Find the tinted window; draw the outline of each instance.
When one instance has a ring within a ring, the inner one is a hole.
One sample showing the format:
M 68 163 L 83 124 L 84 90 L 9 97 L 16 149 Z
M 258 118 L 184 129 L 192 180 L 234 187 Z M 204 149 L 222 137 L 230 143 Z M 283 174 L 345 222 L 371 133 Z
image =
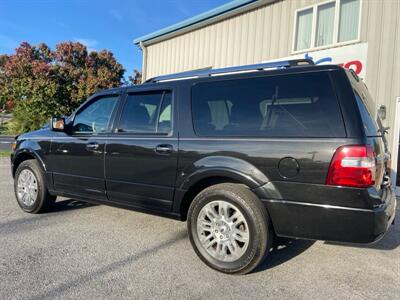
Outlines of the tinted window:
M 107 97 L 99 98 L 90 103 L 77 113 L 74 119 L 73 127 L 73 131 L 76 132 L 89 133 L 93 132 L 97 133 L 106 131 L 113 111 L 119 97 L 113 96 L 115 97 Z
M 171 130 L 171 92 L 167 91 L 162 91 L 158 92 L 155 92 L 139 94 L 129 94 L 123 109 L 118 128 L 120 132 L 141 133 L 169 133 Z
M 192 110 L 195 133 L 201 136 L 247 136 L 280 137 L 342 137 L 346 135 L 339 106 L 327 74 L 323 73 L 308 73 L 310 74 L 288 75 L 217 81 L 197 84 L 192 87 Z
M 378 126 L 371 115 L 363 101 L 357 92 L 355 92 L 356 100 L 361 116 L 365 133 L 368 136 L 379 136 L 380 134 L 378 130 Z

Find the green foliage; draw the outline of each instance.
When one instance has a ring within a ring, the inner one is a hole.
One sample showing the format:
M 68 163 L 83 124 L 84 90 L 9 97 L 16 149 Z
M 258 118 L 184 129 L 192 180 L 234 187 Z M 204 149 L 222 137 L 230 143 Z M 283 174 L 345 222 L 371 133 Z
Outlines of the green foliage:
M 36 129 L 48 121 L 51 116 L 68 115 L 90 95 L 99 90 L 120 86 L 123 82 L 124 69 L 116 60 L 111 52 L 106 50 L 87 52 L 87 48 L 83 44 L 71 42 L 64 42 L 57 45 L 53 52 L 45 43 L 34 46 L 24 42 L 16 50 L 14 55 L 0 55 L 0 106 L 6 105 L 14 107 L 13 119 L 8 125 L 11 132 L 24 132 Z
M 10 157 L 11 153 L 11 151 L 8 151 L 0 150 L 0 157 Z

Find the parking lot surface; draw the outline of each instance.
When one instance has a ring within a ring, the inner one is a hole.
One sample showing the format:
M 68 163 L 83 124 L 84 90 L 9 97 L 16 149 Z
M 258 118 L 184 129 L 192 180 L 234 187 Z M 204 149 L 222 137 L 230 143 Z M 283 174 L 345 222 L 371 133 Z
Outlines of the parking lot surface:
M 185 223 L 155 216 L 101 205 L 91 205 L 69 199 L 59 199 L 57 207 L 53 212 L 37 215 L 22 213 L 14 198 L 8 160 L 1 157 L 0 162 L 0 299 L 159 299 L 163 298 L 178 299 L 319 299 L 323 298 L 336 299 L 400 299 L 400 221 L 391 227 L 384 239 L 374 245 L 362 246 L 336 245 L 332 243 L 295 240 L 280 240 L 278 247 L 270 253 L 269 259 L 254 272 L 244 276 L 230 276 L 219 273 L 209 268 L 200 261 L 192 249 L 187 236 Z

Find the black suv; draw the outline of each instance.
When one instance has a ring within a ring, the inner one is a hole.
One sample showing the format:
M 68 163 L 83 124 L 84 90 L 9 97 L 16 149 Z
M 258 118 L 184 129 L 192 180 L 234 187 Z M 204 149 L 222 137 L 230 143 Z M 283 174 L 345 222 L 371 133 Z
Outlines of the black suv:
M 365 85 L 354 73 L 334 65 L 315 65 L 306 59 L 231 68 L 181 73 L 154 78 L 141 85 L 108 90 L 93 95 L 68 118 L 53 118 L 48 126 L 36 131 L 20 135 L 16 140 L 11 158 L 17 202 L 25 212 L 40 213 L 53 205 L 57 195 L 165 215 L 187 221 L 190 240 L 196 253 L 207 265 L 222 272 L 244 274 L 254 269 L 268 253 L 274 236 L 358 243 L 371 243 L 382 237 L 394 219 L 396 202 L 388 174 L 388 154 L 385 139 L 385 129 L 375 117 L 375 108 Z

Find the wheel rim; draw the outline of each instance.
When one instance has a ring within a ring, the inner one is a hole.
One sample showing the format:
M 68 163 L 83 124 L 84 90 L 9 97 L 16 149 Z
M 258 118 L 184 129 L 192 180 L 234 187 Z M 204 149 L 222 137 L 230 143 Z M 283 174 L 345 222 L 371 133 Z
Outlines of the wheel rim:
M 218 260 L 226 262 L 230 262 L 238 260 L 245 252 L 249 244 L 249 240 L 250 236 L 248 224 L 242 212 L 234 205 L 225 201 L 214 201 L 205 205 L 201 210 L 198 216 L 197 223 L 197 232 L 201 245 L 206 250 L 209 255 Z
M 22 170 L 18 177 L 17 188 L 17 194 L 18 200 L 27 206 L 32 206 L 35 201 L 36 201 L 38 192 L 38 186 L 36 177 L 32 171 L 28 169 L 23 169 L 25 170 Z

